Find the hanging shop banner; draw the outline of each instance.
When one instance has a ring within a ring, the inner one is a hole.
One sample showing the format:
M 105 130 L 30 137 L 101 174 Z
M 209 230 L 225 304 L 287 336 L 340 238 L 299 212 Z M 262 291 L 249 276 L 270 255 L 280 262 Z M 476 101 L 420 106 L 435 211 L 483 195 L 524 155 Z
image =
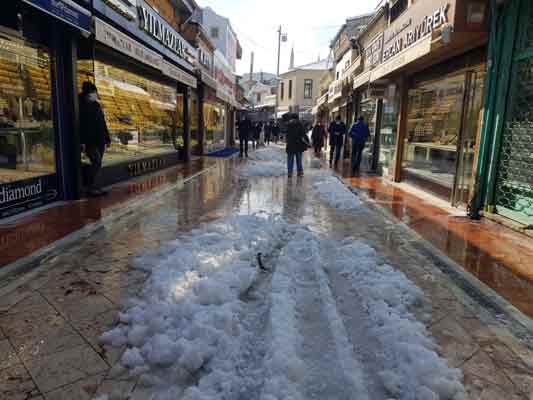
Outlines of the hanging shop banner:
M 0 218 L 7 217 L 13 215 L 39 207 L 54 201 L 58 199 L 57 179 L 55 175 L 48 175 L 0 185 Z
M 48 14 L 49 14 L 59 19 L 68 24 L 86 32 L 91 33 L 92 14 L 86 9 L 70 0 L 23 0 L 24 2 L 33 6 Z
M 95 22 L 95 32 L 96 40 L 118 51 L 154 68 L 161 70 L 162 66 L 163 58 L 162 56 L 147 48 L 111 26 L 103 21 L 97 18 Z
M 192 75 L 187 73 L 167 62 L 163 60 L 161 66 L 161 70 L 163 74 L 175 80 L 193 88 L 197 88 L 197 79 Z

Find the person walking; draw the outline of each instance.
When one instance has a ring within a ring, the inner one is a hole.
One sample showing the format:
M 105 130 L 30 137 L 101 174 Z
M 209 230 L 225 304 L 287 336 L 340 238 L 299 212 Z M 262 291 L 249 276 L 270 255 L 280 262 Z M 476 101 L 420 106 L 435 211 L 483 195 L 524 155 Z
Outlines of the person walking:
M 279 140 L 280 133 L 280 129 L 278 121 L 275 121 L 273 126 L 272 129 L 272 134 L 274 141 L 274 143 L 278 144 L 277 143 Z
M 110 145 L 111 141 L 104 113 L 98 99 L 98 92 L 97 87 L 91 82 L 87 81 L 82 84 L 82 91 L 79 95 L 79 111 L 80 137 L 81 151 L 85 153 L 91 164 L 87 174 L 87 195 L 93 197 L 102 196 L 107 193 L 97 186 L 97 179 L 102 167 L 102 162 L 106 147 Z
M 252 141 L 253 149 L 256 149 L 260 138 L 261 127 L 260 122 L 258 122 L 254 124 L 252 131 Z
M 330 125 L 328 130 L 330 138 L 330 167 L 335 166 L 336 168 L 341 157 L 341 153 L 346 132 L 346 127 L 339 114 L 334 121 Z
M 352 157 L 351 162 L 352 174 L 359 173 L 360 169 L 360 165 L 362 160 L 362 154 L 365 147 L 367 141 L 370 136 L 370 131 L 368 125 L 364 120 L 364 116 L 360 116 L 357 122 L 351 127 L 350 131 L 350 135 L 352 139 Z
M 239 134 L 240 154 L 241 159 L 244 154 L 247 159 L 248 157 L 248 142 L 250 138 L 252 127 L 251 121 L 246 117 L 243 118 L 238 125 Z
M 294 162 L 296 159 L 297 173 L 299 177 L 304 177 L 303 162 L 303 152 L 307 150 L 310 146 L 309 139 L 302 124 L 299 120 L 298 114 L 291 114 L 290 121 L 287 128 L 286 144 L 288 175 L 289 179 L 293 176 Z
M 322 121 L 319 120 L 315 126 L 313 128 L 311 137 L 315 154 L 318 157 L 320 157 L 324 143 L 325 142 L 326 132 L 324 127 Z
M 266 124 L 265 125 L 264 129 L 265 133 L 265 143 L 268 147 L 269 146 L 271 139 L 273 124 L 272 126 L 272 121 L 270 121 Z

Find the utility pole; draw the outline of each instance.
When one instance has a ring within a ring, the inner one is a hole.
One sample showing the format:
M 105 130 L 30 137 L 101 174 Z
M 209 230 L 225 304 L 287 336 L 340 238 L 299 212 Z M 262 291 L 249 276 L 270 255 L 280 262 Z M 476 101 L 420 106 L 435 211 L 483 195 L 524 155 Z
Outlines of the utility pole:
M 284 42 L 285 41 L 287 40 L 286 35 L 282 33 L 282 27 L 280 24 L 278 31 L 277 30 L 278 36 L 278 49 L 277 70 L 277 85 L 278 83 L 276 96 L 275 115 L 275 120 L 277 120 L 278 110 L 279 105 L 280 87 L 280 62 L 281 48 L 282 38 Z

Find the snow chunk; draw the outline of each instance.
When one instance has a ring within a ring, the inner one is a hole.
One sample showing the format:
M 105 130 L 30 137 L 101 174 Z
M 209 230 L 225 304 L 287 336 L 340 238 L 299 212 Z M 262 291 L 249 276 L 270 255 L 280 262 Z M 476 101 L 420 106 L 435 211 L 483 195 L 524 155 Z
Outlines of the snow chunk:
M 319 198 L 331 207 L 342 210 L 353 210 L 361 207 L 362 203 L 355 194 L 350 191 L 338 178 L 330 175 L 318 176 L 318 181 L 313 186 L 314 189 Z

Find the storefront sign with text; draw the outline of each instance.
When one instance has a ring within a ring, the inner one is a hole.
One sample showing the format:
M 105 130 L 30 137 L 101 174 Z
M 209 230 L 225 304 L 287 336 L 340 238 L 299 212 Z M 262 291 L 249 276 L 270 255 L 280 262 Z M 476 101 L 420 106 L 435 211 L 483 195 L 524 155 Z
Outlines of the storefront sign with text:
M 386 35 L 385 42 L 385 46 L 383 52 L 383 62 L 385 62 L 398 54 L 403 50 L 413 45 L 421 39 L 429 35 L 434 31 L 443 26 L 449 22 L 448 14 L 449 8 L 449 3 L 438 8 L 430 14 L 425 16 L 420 22 L 413 24 L 413 19 L 410 18 L 397 28 L 394 29 Z
M 39 177 L 0 185 L 0 218 L 20 213 L 46 204 L 58 199 L 57 181 L 55 175 L 48 175 Z
M 154 158 L 156 159 L 141 160 L 128 164 L 128 172 L 131 177 L 139 176 L 145 174 L 149 172 L 155 171 L 163 168 L 165 164 L 165 160 L 160 158 Z

